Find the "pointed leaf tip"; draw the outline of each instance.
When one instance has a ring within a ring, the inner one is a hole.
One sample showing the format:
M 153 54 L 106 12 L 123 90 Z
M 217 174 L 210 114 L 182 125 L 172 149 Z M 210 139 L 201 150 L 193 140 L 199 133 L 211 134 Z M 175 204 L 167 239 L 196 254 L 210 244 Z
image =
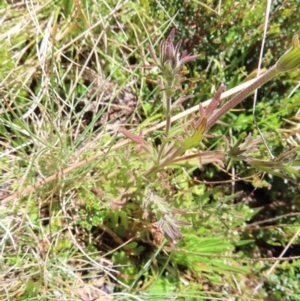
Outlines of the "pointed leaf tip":
M 281 72 L 285 72 L 293 69 L 300 65 L 300 45 L 298 35 L 294 36 L 292 42 L 293 46 L 279 59 L 276 65 L 277 65 L 277 69 Z
M 207 123 L 207 119 L 204 117 L 199 125 L 196 129 L 192 136 L 188 137 L 184 142 L 183 144 L 184 150 L 187 150 L 199 145 L 200 141 L 201 141 L 206 128 Z

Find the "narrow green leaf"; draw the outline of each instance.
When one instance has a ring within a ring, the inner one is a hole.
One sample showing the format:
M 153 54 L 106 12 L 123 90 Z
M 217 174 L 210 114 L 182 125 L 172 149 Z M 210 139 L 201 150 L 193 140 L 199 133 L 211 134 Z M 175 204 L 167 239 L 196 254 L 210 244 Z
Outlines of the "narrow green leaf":
M 207 119 L 204 117 L 199 125 L 191 137 L 189 137 L 185 140 L 183 144 L 184 150 L 187 150 L 199 145 L 200 141 L 201 141 L 206 128 L 207 123 Z
M 295 68 L 300 65 L 300 48 L 299 39 L 297 35 L 293 37 L 293 46 L 278 60 L 277 64 L 276 64 L 279 71 L 284 72 L 288 71 Z

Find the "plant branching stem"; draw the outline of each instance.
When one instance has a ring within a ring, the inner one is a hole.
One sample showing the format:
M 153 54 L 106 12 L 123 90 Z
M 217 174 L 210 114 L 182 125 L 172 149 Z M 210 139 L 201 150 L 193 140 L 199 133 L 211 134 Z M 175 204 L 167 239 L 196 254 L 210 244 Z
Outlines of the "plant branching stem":
M 184 149 L 183 147 L 179 147 L 174 151 L 173 152 L 170 156 L 168 156 L 160 161 L 157 165 L 153 166 L 147 171 L 144 173 L 143 177 L 147 178 L 152 174 L 157 172 L 161 169 L 169 164 L 176 158 L 183 154 L 184 153 Z

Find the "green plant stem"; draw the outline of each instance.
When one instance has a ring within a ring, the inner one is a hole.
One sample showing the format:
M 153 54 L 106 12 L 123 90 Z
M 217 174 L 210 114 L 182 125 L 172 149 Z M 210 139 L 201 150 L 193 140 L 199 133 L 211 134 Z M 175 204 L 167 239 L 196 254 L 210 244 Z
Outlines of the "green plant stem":
M 168 136 L 170 131 L 171 123 L 171 111 L 172 93 L 172 86 L 169 82 L 167 85 L 167 87 L 165 92 L 166 102 L 166 128 L 165 133 L 166 139 Z
M 272 66 L 269 70 L 259 77 L 258 77 L 256 81 L 255 81 L 231 99 L 221 108 L 215 112 L 209 120 L 206 127 L 206 132 L 224 115 L 241 102 L 252 92 L 264 84 L 269 81 L 278 74 L 280 73 L 280 71 L 277 67 L 277 65 Z
M 161 160 L 162 155 L 164 151 L 165 145 L 166 147 L 166 142 L 164 141 L 163 140 L 159 150 L 156 163 L 157 163 L 157 166 Z
M 149 176 L 152 174 L 157 172 L 164 167 L 168 165 L 175 159 L 183 154 L 185 150 L 184 149 L 183 147 L 180 147 L 177 149 L 170 155 L 161 160 L 158 164 L 153 166 L 147 171 L 142 176 L 149 179 Z
M 158 172 L 161 167 L 160 165 L 155 165 L 153 166 L 143 174 L 143 177 L 147 179 L 149 179 L 149 176 L 154 173 Z
M 165 133 L 166 137 L 167 138 L 169 134 L 171 123 L 171 116 L 172 115 L 168 114 L 166 116 L 166 129 Z
M 168 137 L 171 125 L 171 96 L 169 91 L 169 87 L 168 86 L 166 93 L 165 91 L 166 97 L 166 129 L 165 134 L 166 138 Z

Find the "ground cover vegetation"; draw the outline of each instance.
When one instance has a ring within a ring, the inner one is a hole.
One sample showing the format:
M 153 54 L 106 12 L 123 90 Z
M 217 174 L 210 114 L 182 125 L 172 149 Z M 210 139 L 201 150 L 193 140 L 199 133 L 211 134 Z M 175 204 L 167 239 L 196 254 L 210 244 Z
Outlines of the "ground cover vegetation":
M 174 1 L 92 1 L 45 0 L 41 1 L 0 1 L 0 122 L 0 300 L 300 300 L 300 271 L 299 122 L 299 70 L 300 58 L 299 23 L 297 1 L 277 1 L 268 9 L 266 3 L 257 1 L 194 2 Z

